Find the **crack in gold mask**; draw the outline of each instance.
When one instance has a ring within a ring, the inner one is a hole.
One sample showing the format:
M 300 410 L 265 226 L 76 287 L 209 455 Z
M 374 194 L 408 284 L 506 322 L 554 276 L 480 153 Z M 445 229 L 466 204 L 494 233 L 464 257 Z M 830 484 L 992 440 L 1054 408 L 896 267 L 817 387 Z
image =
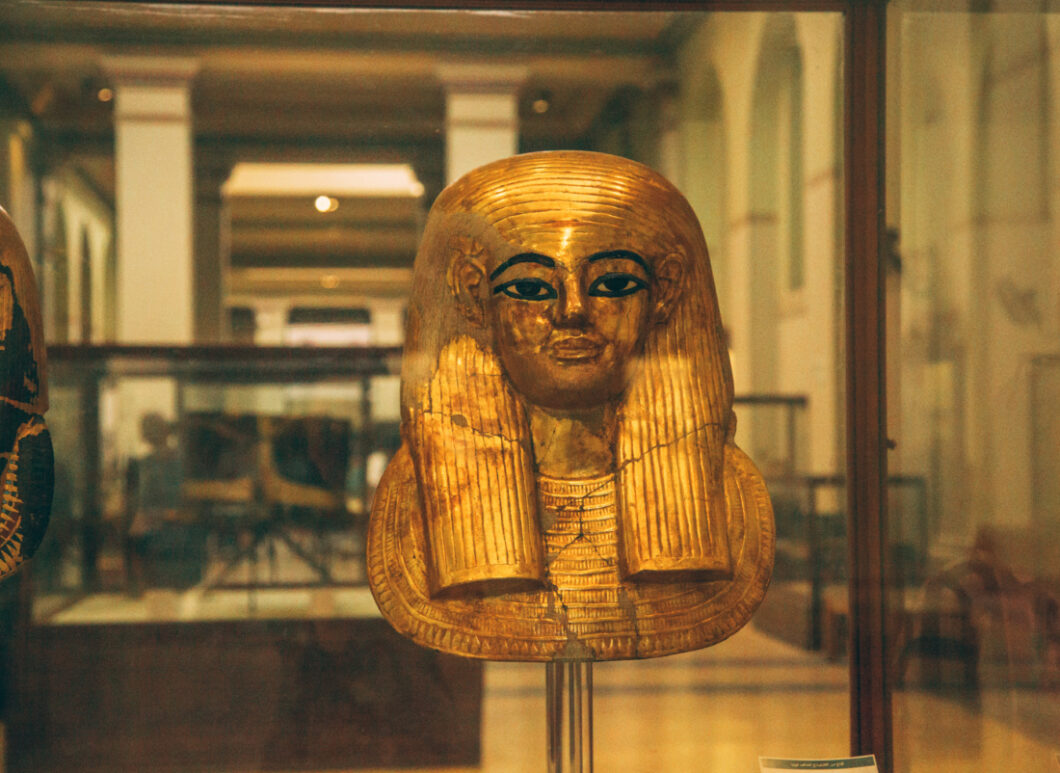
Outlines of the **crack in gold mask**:
M 399 631 L 421 644 L 461 655 L 502 660 L 615 659 L 660 656 L 715 644 L 745 624 L 763 597 L 773 567 L 773 513 L 761 476 L 733 442 L 732 381 L 706 246 L 692 209 L 672 184 L 641 164 L 603 154 L 564 151 L 517 156 L 475 170 L 442 192 L 431 211 L 416 261 L 402 378 L 403 444 L 376 491 L 368 535 L 369 584 L 384 615 Z

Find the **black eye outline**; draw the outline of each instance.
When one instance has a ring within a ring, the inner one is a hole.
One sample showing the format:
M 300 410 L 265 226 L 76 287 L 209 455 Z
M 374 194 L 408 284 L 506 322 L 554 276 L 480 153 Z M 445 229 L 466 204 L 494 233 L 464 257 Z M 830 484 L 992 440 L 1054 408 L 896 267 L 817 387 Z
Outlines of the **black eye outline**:
M 501 293 L 513 299 L 525 301 L 541 301 L 554 299 L 558 297 L 556 289 L 550 284 L 542 279 L 531 277 L 525 277 L 507 281 L 493 288 L 493 294 Z M 545 291 L 543 295 L 528 295 L 518 289 L 516 285 L 529 285 L 537 289 L 541 289 Z
M 615 298 L 622 298 L 648 288 L 648 282 L 634 275 L 623 272 L 610 272 L 597 277 L 589 286 L 587 294 L 594 297 Z M 605 282 L 617 279 L 623 279 L 633 284 L 617 291 L 607 289 L 603 287 Z

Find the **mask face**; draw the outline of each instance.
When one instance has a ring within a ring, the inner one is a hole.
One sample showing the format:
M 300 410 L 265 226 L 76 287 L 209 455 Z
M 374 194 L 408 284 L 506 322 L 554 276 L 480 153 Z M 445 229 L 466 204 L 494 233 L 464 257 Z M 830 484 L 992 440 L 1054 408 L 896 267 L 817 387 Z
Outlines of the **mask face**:
M 585 408 L 616 399 L 626 387 L 636 357 L 642 350 L 655 288 L 648 260 L 634 252 L 580 239 L 575 228 L 570 247 L 556 246 L 548 252 L 523 251 L 489 266 L 488 320 L 494 334 L 495 349 L 514 387 L 533 404 L 559 409 Z
M 478 327 L 489 330 L 484 341 L 497 354 L 513 387 L 531 404 L 549 409 L 578 410 L 615 402 L 627 388 L 652 327 L 666 319 L 666 314 L 683 292 L 686 257 L 675 246 L 670 224 L 657 211 L 666 209 L 658 188 L 635 178 L 613 185 L 604 171 L 587 169 L 580 177 L 576 163 L 566 171 L 572 179 L 548 185 L 550 174 L 530 166 L 519 170 L 493 191 L 488 187 L 469 190 L 462 203 L 485 228 L 478 236 L 487 235 L 472 256 L 458 256 L 450 276 L 452 289 Z

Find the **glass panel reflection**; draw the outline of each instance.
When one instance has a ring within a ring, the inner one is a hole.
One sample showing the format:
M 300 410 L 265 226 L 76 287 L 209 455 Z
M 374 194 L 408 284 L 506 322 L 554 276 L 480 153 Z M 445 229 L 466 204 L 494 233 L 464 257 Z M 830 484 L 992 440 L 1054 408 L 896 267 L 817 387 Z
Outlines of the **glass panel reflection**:
M 892 241 L 888 264 L 888 392 L 890 432 L 897 444 L 890 457 L 890 470 L 923 481 L 916 503 L 892 493 L 890 532 L 892 634 L 890 658 L 895 686 L 895 740 L 898 771 L 1045 769 L 1055 766 L 1056 732 L 1060 718 L 1057 610 L 1060 606 L 1060 524 L 1056 492 L 1057 450 L 1057 234 L 1056 92 L 1060 17 L 1048 3 L 1033 7 L 1002 3 L 978 7 L 903 2 L 891 8 L 889 186 Z
M 109 769 L 117 760 L 173 759 L 156 727 L 194 729 L 198 745 L 179 751 L 188 764 L 240 763 L 267 753 L 270 765 L 349 765 L 351 758 L 383 765 L 481 763 L 486 770 L 538 770 L 544 756 L 543 671 L 533 664 L 490 664 L 438 656 L 396 637 L 380 618 L 364 581 L 363 528 L 374 485 L 400 441 L 392 404 L 401 350 L 343 349 L 114 350 L 53 348 L 51 368 L 56 440 L 64 449 L 63 494 L 47 550 L 33 565 L 33 651 L 26 658 L 30 705 L 49 720 L 46 748 L 19 747 L 26 770 L 76 764 Z M 766 748 L 801 749 L 804 755 L 842 754 L 848 703 L 845 655 L 845 550 L 840 477 L 807 475 L 798 447 L 805 434 L 807 399 L 780 395 L 736 395 L 738 416 L 777 426 L 775 465 L 769 477 L 786 563 L 778 568 L 770 602 L 747 629 L 712 649 L 657 660 L 596 665 L 596 760 L 611 770 L 638 770 L 655 759 L 693 766 L 706 755 L 722 766 Z M 66 681 L 98 655 L 102 646 L 108 654 L 97 675 L 70 696 Z M 410 739 L 403 724 L 428 713 L 436 719 Z M 217 690 L 242 705 L 236 722 Z M 103 715 L 88 708 L 101 700 L 108 707 Z M 367 728 L 350 736 L 349 721 Z M 837 725 L 822 734 L 822 717 Z M 713 732 L 701 734 L 706 716 Z
M 392 455 L 398 439 L 387 409 L 373 409 L 373 387 L 389 379 L 401 350 L 290 350 L 281 355 L 245 347 L 220 357 L 207 351 L 200 360 L 167 349 L 128 355 L 108 355 L 106 350 L 56 350 L 51 369 L 64 456 L 60 477 L 57 531 L 45 559 L 37 564 L 34 615 L 38 621 L 72 622 L 78 613 L 70 598 L 86 593 L 120 593 L 130 598 L 129 615 L 154 591 L 246 589 L 253 610 L 255 592 L 269 588 L 356 587 L 363 585 L 363 528 L 381 457 Z M 176 619 L 221 615 L 186 603 Z M 247 610 L 231 609 L 227 617 L 244 617 Z
M 232 348 L 125 350 L 65 348 L 52 355 L 52 427 L 59 465 L 53 526 L 30 571 L 1 589 L 9 681 L 0 685 L 8 765 L 14 770 L 310 770 L 350 768 L 540 771 L 545 757 L 544 669 L 446 658 L 404 642 L 384 625 L 363 582 L 363 522 L 384 466 L 400 444 L 397 349 L 403 341 L 410 268 L 427 206 L 449 180 L 447 152 L 482 150 L 471 127 L 449 122 L 452 104 L 505 73 L 504 120 L 485 120 L 492 142 L 501 127 L 519 150 L 580 149 L 622 154 L 658 169 L 689 198 L 706 232 L 735 377 L 738 442 L 761 467 L 775 503 L 779 541 L 777 575 L 751 626 L 714 648 L 669 659 L 600 665 L 595 673 L 598 770 L 751 769 L 759 753 L 779 757 L 840 756 L 849 750 L 842 331 L 842 18 L 828 13 L 456 13 L 181 7 L 20 2 L 0 8 L 0 169 L 0 201 L 34 239 L 51 343 L 150 342 L 172 317 L 195 329 L 193 340 Z M 135 242 L 122 242 L 128 225 L 155 223 L 149 195 L 161 179 L 176 192 L 175 146 L 143 143 L 138 190 L 122 192 L 115 138 L 130 60 L 102 59 L 146 47 L 180 59 L 173 75 L 191 101 L 180 126 L 192 136 L 193 175 L 180 178 L 194 204 L 194 257 L 168 257 L 175 226 L 146 228 Z M 405 181 L 401 194 L 329 172 L 398 165 Z M 225 186 L 240 163 L 309 175 L 278 189 L 260 179 Z M 135 265 L 158 276 L 177 267 L 197 277 L 193 305 L 168 282 L 127 282 Z M 892 483 L 915 513 L 923 496 L 914 471 Z M 16 154 L 34 152 L 41 165 L 17 174 Z M 908 559 L 910 577 L 924 571 L 920 552 Z M 129 309 L 143 312 L 143 330 L 129 324 Z M 912 513 L 906 541 L 922 540 Z

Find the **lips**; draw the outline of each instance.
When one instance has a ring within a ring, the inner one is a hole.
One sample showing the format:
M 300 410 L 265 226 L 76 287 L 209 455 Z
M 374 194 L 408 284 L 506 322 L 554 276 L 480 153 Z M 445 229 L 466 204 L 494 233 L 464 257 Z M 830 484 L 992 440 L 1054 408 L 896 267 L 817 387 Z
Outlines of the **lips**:
M 575 360 L 592 359 L 599 355 L 604 347 L 603 343 L 593 338 L 586 336 L 578 336 L 556 340 L 550 344 L 549 349 L 552 356 L 558 360 Z

